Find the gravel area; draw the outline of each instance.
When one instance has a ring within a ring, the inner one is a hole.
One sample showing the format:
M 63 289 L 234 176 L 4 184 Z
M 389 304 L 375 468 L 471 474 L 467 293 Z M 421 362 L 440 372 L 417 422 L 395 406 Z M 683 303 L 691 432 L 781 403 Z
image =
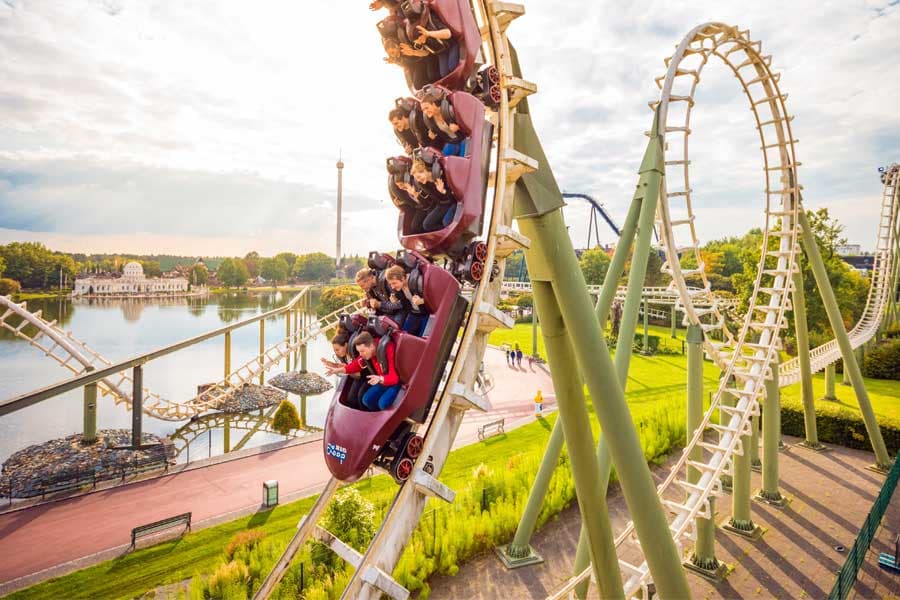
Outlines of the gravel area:
M 268 381 L 269 384 L 282 390 L 304 396 L 318 395 L 327 391 L 333 387 L 331 383 L 317 373 L 293 371 L 293 372 L 279 374 Z
M 258 385 L 256 384 L 245 383 L 242 387 L 235 392 L 228 401 L 218 408 L 223 412 L 235 413 L 242 412 L 247 412 L 270 407 L 279 403 L 288 397 L 286 393 L 272 387 Z

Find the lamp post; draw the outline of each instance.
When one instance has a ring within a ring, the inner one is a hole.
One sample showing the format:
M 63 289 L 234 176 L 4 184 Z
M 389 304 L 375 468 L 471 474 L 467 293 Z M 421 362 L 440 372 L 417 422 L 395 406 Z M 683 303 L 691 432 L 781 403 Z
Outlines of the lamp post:
M 341 231 L 342 209 L 342 172 L 344 165 L 340 154 L 336 165 L 338 172 L 337 199 L 336 234 L 336 277 L 340 278 L 341 250 Z

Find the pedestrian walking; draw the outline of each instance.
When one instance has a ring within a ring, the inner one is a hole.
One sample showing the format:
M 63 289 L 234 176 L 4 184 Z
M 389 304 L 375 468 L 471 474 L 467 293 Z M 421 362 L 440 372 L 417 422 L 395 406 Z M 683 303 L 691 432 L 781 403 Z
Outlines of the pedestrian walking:
M 538 418 L 542 416 L 543 404 L 542 391 L 538 390 L 534 399 L 535 407 L 535 416 Z
M 506 351 L 507 362 L 509 366 L 514 366 L 514 352 L 512 349 L 508 349 L 510 350 Z
M 522 359 L 524 355 L 517 343 L 515 353 L 515 357 L 517 364 L 520 369 L 522 368 Z
M 527 359 L 528 361 L 529 369 L 533 371 L 534 357 L 533 355 L 529 355 Z

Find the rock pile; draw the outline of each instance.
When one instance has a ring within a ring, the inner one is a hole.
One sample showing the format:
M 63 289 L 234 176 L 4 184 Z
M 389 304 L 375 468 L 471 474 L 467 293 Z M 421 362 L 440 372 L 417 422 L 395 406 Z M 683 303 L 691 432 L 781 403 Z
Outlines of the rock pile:
M 291 372 L 280 374 L 270 379 L 268 383 L 277 388 L 303 396 L 310 396 L 320 394 L 332 388 L 332 384 L 321 376 L 315 373 L 305 372 Z
M 279 390 L 272 387 L 257 385 L 258 384 L 245 383 L 242 387 L 235 392 L 219 409 L 223 412 L 235 413 L 240 412 L 248 412 L 272 406 L 278 404 L 283 400 L 287 398 L 287 394 Z
M 97 442 L 83 445 L 81 433 L 30 446 L 11 455 L 3 464 L 0 476 L 0 496 L 7 497 L 26 498 L 103 481 L 113 479 L 137 472 L 164 468 L 174 456 L 174 448 L 168 440 L 149 433 L 143 433 L 142 442 L 146 447 L 136 450 L 127 449 L 131 442 L 131 432 L 127 429 L 111 429 L 97 431 Z

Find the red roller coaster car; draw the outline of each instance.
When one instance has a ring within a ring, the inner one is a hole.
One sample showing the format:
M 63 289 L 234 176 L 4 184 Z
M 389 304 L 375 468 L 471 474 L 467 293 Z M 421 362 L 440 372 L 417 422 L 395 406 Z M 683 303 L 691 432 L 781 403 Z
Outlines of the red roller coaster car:
M 407 0 L 401 3 L 401 11 L 406 18 L 401 29 L 401 41 L 411 41 L 420 35 L 416 27 L 426 24 L 425 14 L 432 10 L 451 32 L 453 41 L 458 45 L 459 59 L 455 67 L 445 76 L 434 82 L 445 87 L 456 90 L 466 89 L 473 77 L 476 67 L 476 61 L 482 38 L 469 4 L 469 0 Z M 418 87 L 410 72 L 406 70 L 408 84 L 414 92 Z
M 442 110 L 468 135 L 467 156 L 442 156 L 435 150 L 427 148 L 422 150 L 422 158 L 431 164 L 433 170 L 443 175 L 457 203 L 452 221 L 447 226 L 435 231 L 423 233 L 412 231 L 414 210 L 403 207 L 398 226 L 401 245 L 407 249 L 433 257 L 445 255 L 455 260 L 464 260 L 467 253 L 467 246 L 482 230 L 492 134 L 492 125 L 484 120 L 484 105 L 472 95 L 462 92 L 452 92 L 443 101 Z
M 349 387 L 345 376 L 339 384 L 325 421 L 323 446 L 326 464 L 334 477 L 342 481 L 351 482 L 360 478 L 371 464 L 387 469 L 400 484 L 410 476 L 414 461 L 421 451 L 423 439 L 415 434 L 415 428 L 426 420 L 467 306 L 467 300 L 460 295 L 460 284 L 449 272 L 413 252 L 419 277 L 411 278 L 416 286 L 421 285 L 422 296 L 430 315 L 422 338 L 403 332 L 388 317 L 372 317 L 366 325 L 367 330 L 379 337 L 389 336 L 396 345 L 396 365 L 402 384 L 402 389 L 392 406 L 382 411 L 370 412 L 353 408 L 347 402 Z M 404 260 L 407 267 L 412 261 Z

